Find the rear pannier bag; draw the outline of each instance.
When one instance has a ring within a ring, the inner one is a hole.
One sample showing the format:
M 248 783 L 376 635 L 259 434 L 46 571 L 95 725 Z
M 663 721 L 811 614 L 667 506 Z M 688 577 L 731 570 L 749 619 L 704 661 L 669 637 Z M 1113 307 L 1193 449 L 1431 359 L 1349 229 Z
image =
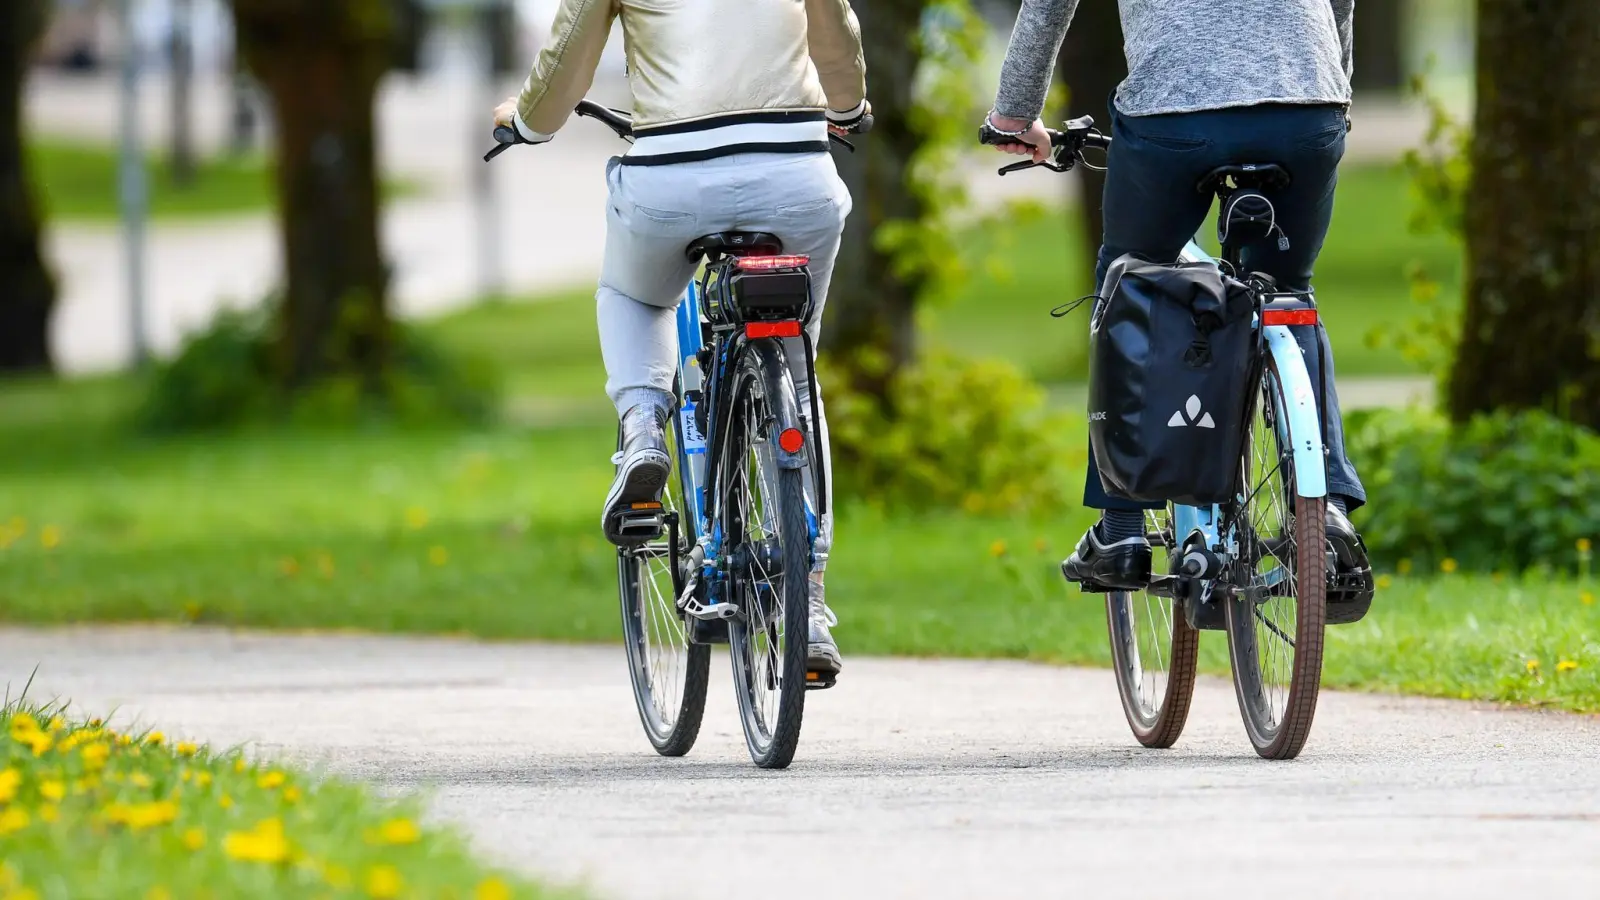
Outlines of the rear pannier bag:
M 1242 444 L 1257 372 L 1252 323 L 1253 300 L 1247 287 L 1207 263 L 1158 264 L 1131 253 L 1110 264 L 1091 324 L 1089 375 L 1089 432 L 1102 486 L 1111 497 L 1144 503 L 1173 503 L 1200 506 L 1229 501 L 1236 495 Z

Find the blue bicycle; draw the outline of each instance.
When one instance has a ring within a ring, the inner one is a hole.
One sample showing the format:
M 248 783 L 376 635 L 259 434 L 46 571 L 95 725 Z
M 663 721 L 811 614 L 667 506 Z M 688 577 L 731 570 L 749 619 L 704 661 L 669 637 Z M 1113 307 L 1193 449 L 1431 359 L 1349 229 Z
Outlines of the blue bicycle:
M 685 250 L 691 260 L 706 262 L 699 281 L 690 283 L 675 313 L 680 359 L 674 390 L 679 402 L 666 436 L 677 478 L 669 478 L 660 503 L 637 503 L 619 522 L 618 580 L 628 664 L 642 726 L 661 755 L 682 756 L 692 748 L 704 718 L 711 644 L 729 643 L 736 696 L 750 757 L 761 768 L 786 768 L 797 750 L 807 690 L 832 687 L 833 675 L 807 671 L 809 599 L 807 589 L 820 513 L 809 505 L 804 478 L 823 471 L 814 458 L 819 414 L 810 340 L 804 328 L 814 309 L 808 257 L 783 254 L 781 238 L 769 233 L 727 232 L 698 237 Z M 787 345 L 797 338 L 804 344 L 813 408 L 801 410 L 787 358 Z M 630 114 L 584 100 L 575 112 L 602 122 L 623 139 L 632 139 Z M 521 140 L 512 129 L 500 128 L 488 160 Z M 825 504 L 827 493 L 820 483 L 812 495 Z M 870 130 L 868 116 L 853 131 Z M 853 149 L 848 142 L 829 134 L 835 143 Z
M 1180 258 L 1185 262 L 1210 262 L 1246 282 L 1257 301 L 1253 319 L 1255 359 L 1237 490 L 1231 502 L 1203 508 L 1174 504 L 1147 516 L 1154 575 L 1145 590 L 1108 592 L 1107 613 L 1114 667 L 1124 713 L 1137 740 L 1147 747 L 1172 747 L 1185 725 L 1194 688 L 1200 630 L 1224 630 L 1228 635 L 1233 682 L 1249 740 L 1262 757 L 1280 759 L 1296 757 L 1310 734 L 1320 685 L 1329 590 L 1370 589 L 1370 571 L 1337 576 L 1325 528 L 1324 426 L 1315 401 L 1318 392 L 1290 326 L 1316 325 L 1318 315 L 1313 295 L 1279 292 L 1269 279 L 1242 271 L 1241 258 L 1247 244 L 1266 238 L 1272 222 L 1270 194 L 1288 185 L 1290 173 L 1271 163 L 1242 163 L 1213 170 L 1197 187 L 1220 198 L 1221 260 L 1214 259 L 1191 240 Z M 1085 148 L 1110 149 L 1111 141 L 1086 117 L 1068 122 L 1066 132 L 1049 132 L 1056 151 L 1049 160 L 1006 165 L 1000 174 L 1038 166 L 1062 173 L 1082 163 Z

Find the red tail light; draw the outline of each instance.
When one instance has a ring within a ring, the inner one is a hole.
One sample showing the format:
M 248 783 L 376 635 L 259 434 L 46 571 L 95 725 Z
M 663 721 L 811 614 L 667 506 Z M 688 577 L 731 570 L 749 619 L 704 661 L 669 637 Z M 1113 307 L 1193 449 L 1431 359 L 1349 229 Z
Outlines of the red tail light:
M 781 321 L 777 322 L 752 322 L 745 325 L 745 336 L 750 339 L 771 338 L 795 338 L 800 336 L 802 324 L 798 321 Z
M 1292 326 L 1315 325 L 1319 322 L 1317 309 L 1303 309 L 1273 310 L 1269 309 L 1262 312 L 1261 319 L 1263 326 Z
M 798 429 L 790 428 L 781 432 L 779 436 L 779 445 L 786 453 L 795 454 L 800 452 L 804 445 L 804 434 Z
M 739 258 L 736 264 L 739 269 L 744 271 L 802 267 L 809 264 L 809 256 L 803 255 L 783 255 L 781 256 L 765 256 L 743 257 Z

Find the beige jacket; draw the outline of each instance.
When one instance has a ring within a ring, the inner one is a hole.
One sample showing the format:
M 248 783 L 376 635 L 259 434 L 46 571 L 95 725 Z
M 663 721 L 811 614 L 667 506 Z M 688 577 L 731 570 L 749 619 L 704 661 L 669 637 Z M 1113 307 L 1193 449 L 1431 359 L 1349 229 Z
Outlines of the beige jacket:
M 621 18 L 637 138 L 624 163 L 663 164 L 752 151 L 801 152 L 827 149 L 826 120 L 851 121 L 859 116 L 865 101 L 865 65 L 857 19 L 847 0 L 562 0 L 549 38 L 520 94 L 516 124 L 528 140 L 546 140 L 563 126 L 590 86 L 614 19 Z

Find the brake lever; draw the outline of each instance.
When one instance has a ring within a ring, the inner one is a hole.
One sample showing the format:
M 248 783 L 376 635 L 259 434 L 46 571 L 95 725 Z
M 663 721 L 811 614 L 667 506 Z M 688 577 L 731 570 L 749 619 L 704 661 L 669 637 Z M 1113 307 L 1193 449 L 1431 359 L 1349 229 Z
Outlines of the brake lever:
M 1065 164 L 1058 162 L 1055 157 L 1042 162 L 1036 162 L 1029 160 L 1008 165 L 1000 169 L 998 174 L 1003 176 L 1011 172 L 1040 167 L 1059 173 L 1064 173 L 1070 171 L 1074 168 L 1075 160 L 1069 156 L 1069 161 Z
M 856 152 L 856 147 L 850 142 L 841 137 L 830 132 L 829 135 L 830 141 L 841 145 L 852 153 Z

